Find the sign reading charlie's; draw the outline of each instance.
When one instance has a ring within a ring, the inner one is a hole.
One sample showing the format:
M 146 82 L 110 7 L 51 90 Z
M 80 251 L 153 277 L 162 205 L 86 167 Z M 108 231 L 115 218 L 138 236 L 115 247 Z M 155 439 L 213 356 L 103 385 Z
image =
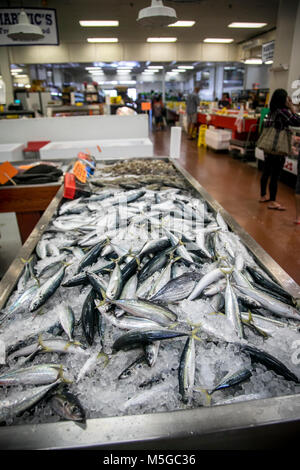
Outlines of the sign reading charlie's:
M 59 45 L 58 31 L 57 26 L 56 13 L 56 9 L 28 8 L 0 8 L 0 46 L 30 45 Z M 14 40 L 8 37 L 9 28 L 19 23 L 19 15 L 23 9 L 26 13 L 30 23 L 41 28 L 44 35 L 44 37 L 40 39 L 28 40 Z

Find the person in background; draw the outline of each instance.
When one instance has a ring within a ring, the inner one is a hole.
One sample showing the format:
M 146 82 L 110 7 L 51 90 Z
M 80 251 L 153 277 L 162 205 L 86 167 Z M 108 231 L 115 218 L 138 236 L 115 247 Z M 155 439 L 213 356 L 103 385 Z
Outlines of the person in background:
M 279 178 L 285 162 L 285 156 L 265 153 L 264 158 L 264 167 L 260 182 L 261 192 L 261 197 L 259 201 L 262 203 L 269 202 L 268 209 L 278 210 L 281 211 L 286 210 L 282 205 L 276 202 L 277 188 Z M 273 94 L 270 103 L 270 111 L 267 116 L 267 119 L 264 126 L 269 127 L 274 127 L 280 130 L 286 129 L 290 126 L 296 127 L 300 126 L 300 117 L 295 112 L 294 106 L 285 89 L 276 89 Z M 270 178 L 269 187 L 269 199 L 266 195 L 267 191 L 267 185 Z
M 193 135 L 196 128 L 197 122 L 197 112 L 200 101 L 199 95 L 200 87 L 196 86 L 193 92 L 188 95 L 186 101 L 187 125 L 188 135 L 189 140 L 193 140 Z
M 295 191 L 295 196 L 296 214 L 296 218 L 294 221 L 295 224 L 300 225 L 300 137 L 296 136 L 298 137 L 294 137 L 295 142 L 298 144 L 296 150 L 298 153 L 297 173 L 297 177 Z
M 138 114 L 142 113 L 141 106 L 142 102 L 144 101 L 144 97 L 142 93 L 139 93 L 135 103 L 136 103 L 136 111 Z
M 163 130 L 163 110 L 164 108 L 161 95 L 157 96 L 156 96 L 153 101 L 153 114 L 155 122 L 155 127 L 157 131 L 159 130 Z
M 219 108 L 223 108 L 225 107 L 229 109 L 231 106 L 231 101 L 229 93 L 226 92 L 222 94 L 222 97 L 220 101 L 219 99 L 218 106 Z

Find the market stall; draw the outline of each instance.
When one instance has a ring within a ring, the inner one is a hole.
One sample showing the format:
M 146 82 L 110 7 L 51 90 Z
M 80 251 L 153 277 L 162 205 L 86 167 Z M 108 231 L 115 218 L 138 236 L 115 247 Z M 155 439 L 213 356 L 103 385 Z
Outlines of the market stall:
M 48 354 L 47 362 L 58 362 L 74 374 L 70 390 L 78 396 L 86 411 L 87 420 L 77 424 L 60 417 L 43 401 L 35 406 L 33 414 L 26 412 L 18 417 L 11 414 L 5 418 L 6 424 L 0 428 L 0 448 L 19 449 L 124 448 L 128 449 L 163 448 L 271 448 L 294 437 L 300 422 L 299 365 L 290 359 L 294 352 L 291 339 L 298 340 L 298 308 L 289 304 L 294 317 L 271 319 L 276 330 L 267 337 L 247 327 L 246 342 L 222 327 L 226 315 L 212 315 L 212 310 L 204 312 L 205 301 L 193 297 L 195 283 L 189 287 L 189 300 L 180 296 L 170 310 L 178 314 L 179 326 L 174 323 L 167 333 L 174 335 L 171 341 L 161 338 L 158 361 L 150 368 L 140 361 L 121 381 L 119 376 L 136 358 L 136 349 L 122 352 L 123 331 L 107 322 L 109 311 L 102 310 L 103 304 L 97 307 L 105 318 L 106 332 L 98 337 L 96 326 L 92 342 L 87 344 L 87 336 L 82 329 L 86 320 L 81 311 L 84 300 L 91 290 L 85 282 L 72 288 L 72 277 L 82 275 L 79 266 L 89 266 L 91 279 L 98 280 L 102 267 L 92 264 L 76 250 L 74 244 L 66 245 L 66 238 L 73 242 L 82 228 L 79 247 L 94 250 L 102 235 L 107 239 L 105 229 L 118 196 L 124 197 L 130 212 L 130 223 L 137 224 L 134 232 L 127 231 L 125 252 L 121 253 L 121 242 L 117 248 L 110 234 L 111 245 L 103 244 L 101 248 L 110 253 L 114 275 L 120 262 L 123 278 L 132 276 L 137 268 L 140 276 L 150 253 L 149 263 L 156 253 L 148 251 L 145 259 L 141 257 L 141 234 L 145 229 L 145 216 L 151 226 L 163 228 L 165 235 L 170 233 L 167 228 L 170 215 L 177 220 L 170 239 L 169 253 L 176 252 L 169 260 L 170 265 L 177 263 L 177 276 L 186 275 L 192 269 L 195 276 L 207 274 L 219 264 L 229 277 L 234 267 L 242 272 L 240 253 L 246 264 L 255 269 L 284 295 L 295 303 L 300 297 L 300 288 L 203 188 L 175 160 L 161 159 L 137 161 L 102 162 L 91 181 L 94 187 L 93 195 L 88 196 L 84 204 L 90 213 L 89 220 L 80 221 L 79 200 L 72 205 L 63 199 L 63 187 L 59 190 L 0 284 L 0 308 L 7 318 L 0 317 L 1 331 L 0 339 L 9 346 L 9 330 L 17 331 L 13 348 L 7 348 L 9 362 L 15 359 L 21 368 L 33 365 L 23 358 L 33 355 L 34 364 L 41 365 Z M 9 310 L 23 279 L 24 259 L 28 261 L 33 254 L 38 256 L 35 272 L 37 276 L 50 267 L 50 255 L 42 256 L 43 247 L 53 244 L 71 254 L 62 259 L 70 265 L 58 268 L 67 274 L 62 286 L 57 285 L 55 293 L 44 306 L 42 316 L 37 315 L 39 309 L 31 308 L 26 314 L 9 317 Z M 54 296 L 59 303 L 70 303 L 76 315 L 74 338 L 81 341 L 84 352 L 73 361 L 70 354 L 60 354 L 43 350 L 43 342 L 48 341 L 44 331 L 56 324 Z M 239 388 L 242 379 L 235 382 L 237 388 L 225 387 L 225 392 L 220 388 L 210 404 L 197 388 L 210 387 L 217 378 L 215 367 L 219 363 L 221 376 L 235 357 L 241 367 L 247 365 L 253 378 L 245 377 L 245 388 Z M 192 218 L 182 233 L 178 220 L 178 213 L 183 208 L 196 210 L 205 228 L 219 234 L 223 243 L 214 245 L 215 259 L 200 235 L 194 243 Z M 193 343 L 196 356 L 195 383 L 187 391 L 182 390 L 179 370 L 185 370 L 184 346 Z M 39 335 L 39 348 L 18 353 L 26 345 L 26 317 L 31 327 L 31 348 Z M 265 362 L 252 367 L 253 352 L 251 344 L 260 350 Z M 103 212 L 96 233 L 87 229 L 95 215 Z M 89 372 L 81 368 L 98 353 L 102 353 Z M 156 265 L 150 287 L 157 283 L 158 275 L 166 264 Z M 209 326 L 211 317 L 222 323 L 213 333 Z M 185 245 L 190 242 L 188 253 L 182 247 L 180 233 L 184 236 Z M 108 283 L 104 285 L 108 296 L 111 274 L 106 274 Z M 71 218 L 67 217 L 67 207 L 76 212 Z M 3 382 L 7 366 L 3 365 L 0 374 Z M 124 198 L 119 206 L 119 217 L 124 207 Z M 111 355 L 110 345 L 120 352 Z M 277 356 L 268 361 L 271 350 Z M 156 218 L 155 205 L 162 217 Z M 117 258 L 113 257 L 113 249 L 118 249 Z M 124 264 L 124 256 L 132 258 Z M 119 218 L 118 231 L 123 226 Z M 128 266 L 134 267 L 129 276 Z M 163 309 L 164 303 L 155 304 Z M 126 309 L 126 296 L 122 306 Z

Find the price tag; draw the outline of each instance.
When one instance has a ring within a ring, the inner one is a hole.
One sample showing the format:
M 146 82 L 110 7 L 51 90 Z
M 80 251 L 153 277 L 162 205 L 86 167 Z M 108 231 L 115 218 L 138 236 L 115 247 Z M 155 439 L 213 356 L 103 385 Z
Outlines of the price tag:
M 87 172 L 85 166 L 85 165 L 78 161 L 77 161 L 74 166 L 73 169 L 73 173 L 75 176 L 80 182 L 85 183 L 87 178 Z
M 0 183 L 3 184 L 4 184 L 9 180 L 16 184 L 12 179 L 12 178 L 18 174 L 18 170 L 12 165 L 7 161 L 0 165 Z

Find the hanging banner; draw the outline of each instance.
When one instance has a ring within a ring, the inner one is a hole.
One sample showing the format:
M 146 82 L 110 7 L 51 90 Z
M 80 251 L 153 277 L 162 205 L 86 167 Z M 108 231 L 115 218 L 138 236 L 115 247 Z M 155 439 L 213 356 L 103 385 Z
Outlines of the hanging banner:
M 30 23 L 41 28 L 45 36 L 44 38 L 38 40 L 28 41 L 15 41 L 7 36 L 10 26 L 18 23 L 19 15 L 22 9 L 20 8 L 0 8 L 0 46 L 41 45 L 59 45 L 59 41 L 56 14 L 56 9 L 28 8 L 23 9 L 26 13 L 29 19 Z

